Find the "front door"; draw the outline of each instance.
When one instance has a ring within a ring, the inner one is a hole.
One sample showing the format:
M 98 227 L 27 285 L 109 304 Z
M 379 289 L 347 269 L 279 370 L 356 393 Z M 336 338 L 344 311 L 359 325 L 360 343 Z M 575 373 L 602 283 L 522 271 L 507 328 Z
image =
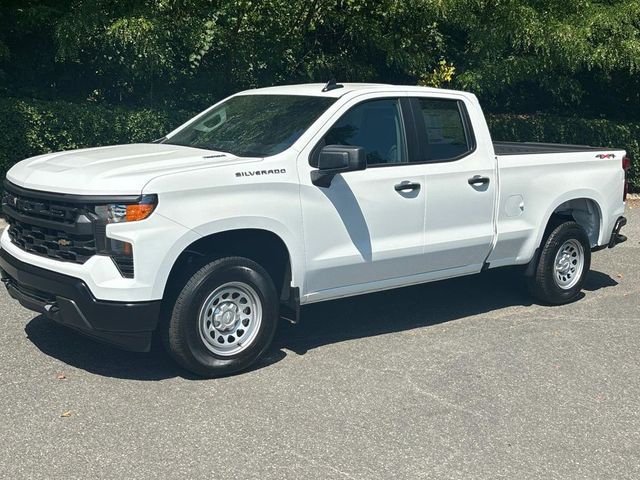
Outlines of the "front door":
M 425 203 L 424 186 L 424 165 L 409 164 L 405 129 L 406 111 L 404 116 L 399 98 L 367 99 L 345 106 L 334 123 L 326 130 L 318 145 L 350 145 L 364 147 L 367 159 L 367 169 L 336 175 L 328 189 L 311 184 L 310 177 L 314 162 L 313 154 L 304 151 L 299 159 L 307 274 L 304 290 L 309 301 L 366 291 L 372 283 L 401 278 L 423 272 Z

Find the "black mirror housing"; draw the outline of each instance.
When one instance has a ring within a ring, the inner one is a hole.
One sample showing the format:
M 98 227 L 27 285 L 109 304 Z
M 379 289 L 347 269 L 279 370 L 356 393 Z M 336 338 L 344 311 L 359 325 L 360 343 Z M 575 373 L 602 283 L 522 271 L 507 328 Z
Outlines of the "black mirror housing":
M 320 150 L 317 163 L 318 169 L 311 172 L 311 179 L 313 184 L 320 187 L 327 188 L 331 185 L 331 181 L 336 174 L 352 171 L 362 170 L 366 169 L 366 157 L 364 148 L 356 146 L 334 145 L 327 145 Z

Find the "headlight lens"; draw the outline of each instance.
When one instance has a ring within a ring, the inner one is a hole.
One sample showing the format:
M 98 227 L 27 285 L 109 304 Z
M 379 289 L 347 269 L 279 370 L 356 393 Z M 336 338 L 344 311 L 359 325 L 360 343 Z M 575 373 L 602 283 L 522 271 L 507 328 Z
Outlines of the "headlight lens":
M 133 247 L 130 243 L 114 239 L 108 237 L 106 231 L 106 226 L 110 224 L 128 222 L 133 222 L 143 220 L 150 216 L 158 204 L 158 199 L 156 195 L 143 195 L 137 203 L 127 204 L 114 204 L 98 205 L 94 207 L 94 211 L 97 217 L 94 222 L 94 227 L 97 251 L 101 254 L 110 256 L 113 261 L 124 278 L 134 278 L 134 270 Z
M 156 195 L 144 195 L 141 199 L 139 203 L 133 204 L 113 204 L 96 206 L 94 211 L 103 222 L 108 223 L 117 223 L 139 221 L 148 218 L 154 210 L 158 202 Z

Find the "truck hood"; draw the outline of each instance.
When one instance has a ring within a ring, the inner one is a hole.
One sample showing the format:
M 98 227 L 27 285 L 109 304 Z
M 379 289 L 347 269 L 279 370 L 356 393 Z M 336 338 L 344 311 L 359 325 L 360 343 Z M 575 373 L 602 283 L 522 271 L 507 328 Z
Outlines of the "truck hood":
M 60 193 L 94 195 L 117 195 L 140 194 L 147 183 L 156 177 L 191 170 L 236 163 L 255 162 L 259 158 L 243 158 L 226 153 L 168 144 L 131 144 L 93 148 L 46 154 L 21 161 L 9 170 L 6 177 L 10 182 L 24 188 Z

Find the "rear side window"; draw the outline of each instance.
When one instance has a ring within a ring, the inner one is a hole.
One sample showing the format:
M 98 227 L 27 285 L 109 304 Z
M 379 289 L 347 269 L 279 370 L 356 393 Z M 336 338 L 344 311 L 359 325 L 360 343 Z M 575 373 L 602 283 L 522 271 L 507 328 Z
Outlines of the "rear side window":
M 417 122 L 423 122 L 424 130 L 419 127 L 423 125 L 418 125 L 418 131 L 422 132 L 423 154 L 423 161 L 448 161 L 457 159 L 472 151 L 474 147 L 471 133 L 467 126 L 466 115 L 460 102 L 456 100 L 422 98 L 418 98 L 417 103 L 420 109 L 420 113 L 417 117 Z
M 363 102 L 352 108 L 338 120 L 324 137 L 324 145 L 347 145 L 364 147 L 368 165 L 407 163 L 407 158 L 404 127 L 398 99 L 381 99 Z

